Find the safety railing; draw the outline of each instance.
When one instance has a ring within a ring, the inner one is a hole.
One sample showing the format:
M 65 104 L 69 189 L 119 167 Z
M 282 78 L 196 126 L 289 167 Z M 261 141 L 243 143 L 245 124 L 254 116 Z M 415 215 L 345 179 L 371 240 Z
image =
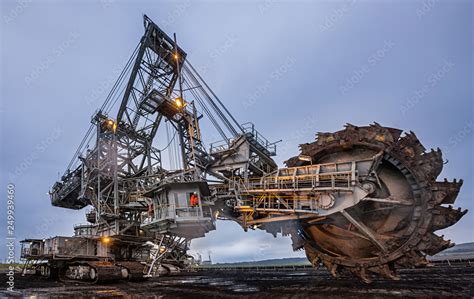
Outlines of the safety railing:
M 276 155 L 276 143 L 272 143 L 265 138 L 260 132 L 256 130 L 254 124 L 250 122 L 241 125 L 244 135 L 249 142 L 258 148 L 266 153 L 271 156 Z M 234 139 L 230 138 L 230 139 L 221 140 L 210 144 L 210 152 L 211 154 L 225 151 L 229 150 Z
M 184 207 L 180 207 L 173 204 L 169 204 L 167 205 L 163 204 L 161 205 L 157 205 L 154 209 L 154 215 L 142 214 L 141 220 L 143 224 L 148 224 L 153 222 L 157 222 L 167 220 L 173 220 L 185 218 L 189 219 L 190 218 L 202 218 L 203 214 L 202 209 L 198 206 L 193 207 L 189 206 Z
M 226 140 L 221 140 L 210 144 L 210 153 L 212 154 L 229 150 L 230 146 L 231 142 L 232 144 L 233 139 L 224 139 Z
M 351 187 L 354 175 L 353 171 L 341 171 L 339 172 L 335 172 L 320 174 L 309 174 L 289 176 L 270 176 L 255 180 L 249 180 L 245 188 L 248 192 L 280 190 L 290 190 L 297 191 L 303 189 L 338 190 L 351 190 Z
M 262 149 L 266 150 L 270 155 L 275 155 L 276 153 L 276 144 L 274 143 L 269 142 L 260 132 L 255 129 L 255 125 L 253 123 L 249 122 L 241 125 L 242 128 L 246 137 L 251 139 L 255 141 L 256 145 L 262 147 Z

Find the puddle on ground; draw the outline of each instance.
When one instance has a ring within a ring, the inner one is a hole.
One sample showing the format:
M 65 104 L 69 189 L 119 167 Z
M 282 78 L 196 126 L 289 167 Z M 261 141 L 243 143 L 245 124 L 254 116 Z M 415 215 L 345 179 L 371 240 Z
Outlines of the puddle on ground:
M 103 296 L 112 296 L 116 297 L 117 296 L 121 297 L 125 295 L 127 293 L 122 292 L 118 290 L 113 290 L 113 289 L 111 290 L 97 290 L 93 293 Z
M 183 284 L 200 284 L 219 285 L 227 285 L 232 284 L 232 282 L 224 279 L 225 278 L 208 278 L 198 277 L 196 278 L 182 279 L 172 280 L 162 281 L 162 284 L 170 285 Z
M 214 286 L 229 286 L 234 284 L 232 283 L 234 282 L 226 280 L 228 281 L 220 281 L 210 282 L 209 285 Z
M 184 284 L 199 283 L 200 280 L 198 279 L 191 278 L 190 279 L 186 279 L 172 280 L 168 280 L 160 282 L 163 284 L 171 285 L 180 284 Z
M 290 273 L 286 275 L 288 276 L 306 276 L 310 274 L 307 272 L 297 272 L 295 273 Z
M 236 292 L 243 293 L 254 292 L 258 292 L 259 290 L 258 288 L 254 287 L 249 287 L 248 285 L 242 284 L 238 284 L 240 285 L 235 285 L 229 288 L 231 291 Z

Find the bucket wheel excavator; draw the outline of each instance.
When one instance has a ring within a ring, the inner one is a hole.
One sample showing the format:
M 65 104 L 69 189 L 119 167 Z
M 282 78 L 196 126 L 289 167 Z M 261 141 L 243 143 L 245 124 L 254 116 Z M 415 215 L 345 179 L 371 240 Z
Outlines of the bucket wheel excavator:
M 270 142 L 250 123 L 240 124 L 190 63 L 186 54 L 171 37 L 145 16 L 144 20 L 145 32 L 103 105 L 92 118 L 92 123 L 61 180 L 55 183 L 50 192 L 53 206 L 71 209 L 91 208 L 85 215 L 88 223 L 74 226 L 75 236 L 22 240 L 22 256 L 26 261 L 25 271 L 29 267 L 46 276 L 92 283 L 124 279 L 138 280 L 168 273 L 187 266 L 192 261 L 187 253 L 191 239 L 202 237 L 215 227 L 216 219 L 236 220 L 244 229 L 260 229 L 275 235 L 291 236 L 294 250 L 303 250 L 314 267 L 324 265 L 334 277 L 343 271 L 350 271 L 365 282 L 370 282 L 372 275 L 377 274 L 397 280 L 396 268 L 427 265 L 426 255 L 433 255 L 453 245 L 434 232 L 455 224 L 466 212 L 452 207 L 463 181 L 436 181 L 444 165 L 440 149 L 427 152 L 414 134 L 376 124 L 360 127 L 348 124 L 344 130 L 333 133 L 318 133 L 315 142 L 300 145 L 301 154 L 286 161 L 286 167 L 279 168 L 274 160 L 277 142 Z M 205 136 L 219 136 L 222 140 L 205 145 Z

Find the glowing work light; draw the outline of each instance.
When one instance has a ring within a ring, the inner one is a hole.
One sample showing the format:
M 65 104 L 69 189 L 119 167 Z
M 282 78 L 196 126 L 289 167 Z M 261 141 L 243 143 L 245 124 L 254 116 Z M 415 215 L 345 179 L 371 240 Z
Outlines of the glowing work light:
M 185 107 L 186 104 L 185 104 L 184 100 L 178 97 L 178 98 L 175 99 L 175 103 L 177 107 L 181 109 L 181 108 Z
M 114 120 L 110 119 L 107 119 L 105 122 L 106 126 L 112 131 L 115 133 L 117 128 L 117 124 Z

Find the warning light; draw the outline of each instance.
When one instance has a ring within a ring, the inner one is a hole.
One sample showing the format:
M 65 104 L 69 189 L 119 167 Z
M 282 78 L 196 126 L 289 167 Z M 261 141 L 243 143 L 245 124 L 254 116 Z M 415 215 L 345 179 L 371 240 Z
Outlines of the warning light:
M 178 60 L 179 57 L 178 54 L 174 54 L 174 59 L 177 60 Z
M 182 101 L 184 100 L 180 98 L 176 98 L 175 101 L 176 106 L 179 108 L 183 108 L 185 105 L 184 101 Z
M 102 243 L 107 244 L 111 242 L 111 238 L 106 236 L 107 237 L 102 237 L 101 240 Z
M 111 119 L 107 119 L 105 123 L 108 128 L 111 129 L 115 134 L 117 127 L 117 123 L 115 122 Z

